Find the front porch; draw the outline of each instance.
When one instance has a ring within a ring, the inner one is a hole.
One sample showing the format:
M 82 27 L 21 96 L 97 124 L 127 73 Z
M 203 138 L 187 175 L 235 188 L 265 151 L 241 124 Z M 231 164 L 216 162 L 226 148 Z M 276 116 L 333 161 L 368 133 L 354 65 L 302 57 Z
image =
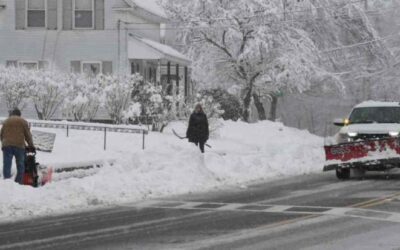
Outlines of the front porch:
M 166 94 L 173 96 L 184 96 L 185 99 L 193 95 L 193 87 L 190 80 L 190 72 L 189 68 L 191 61 L 181 53 L 168 46 L 151 40 L 131 35 L 128 44 L 128 50 L 129 72 L 132 74 L 138 73 L 143 76 L 145 80 L 162 86 Z

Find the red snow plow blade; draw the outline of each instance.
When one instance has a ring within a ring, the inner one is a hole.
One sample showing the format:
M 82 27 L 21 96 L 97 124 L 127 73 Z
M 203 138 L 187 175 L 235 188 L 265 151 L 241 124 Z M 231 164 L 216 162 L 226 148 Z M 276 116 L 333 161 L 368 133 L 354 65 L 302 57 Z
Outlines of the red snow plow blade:
M 361 168 L 366 170 L 377 171 L 398 167 L 400 167 L 400 138 L 386 138 L 384 139 L 379 139 L 369 140 L 339 144 L 337 145 L 325 146 L 326 164 L 324 167 L 324 171 L 334 170 L 340 168 Z

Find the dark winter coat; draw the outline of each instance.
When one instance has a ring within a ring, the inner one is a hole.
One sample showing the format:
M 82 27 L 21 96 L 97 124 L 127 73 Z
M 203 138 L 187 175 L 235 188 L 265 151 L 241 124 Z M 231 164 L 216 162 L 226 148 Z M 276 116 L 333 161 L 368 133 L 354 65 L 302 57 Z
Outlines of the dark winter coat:
M 205 113 L 201 112 L 194 112 L 190 117 L 189 124 L 186 135 L 190 142 L 198 143 L 199 142 L 205 142 L 208 140 L 209 136 L 209 126 L 207 117 Z

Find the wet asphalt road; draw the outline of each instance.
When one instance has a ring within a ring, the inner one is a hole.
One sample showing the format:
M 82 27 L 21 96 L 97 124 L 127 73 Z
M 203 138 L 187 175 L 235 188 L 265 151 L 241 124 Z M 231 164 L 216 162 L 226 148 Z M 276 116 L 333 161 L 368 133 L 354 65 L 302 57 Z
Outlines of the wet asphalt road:
M 126 204 L 121 206 L 76 214 L 45 218 L 28 221 L 0 225 L 0 249 L 190 249 L 400 249 L 400 174 L 391 174 L 388 180 L 384 174 L 370 174 L 363 180 L 338 181 L 332 172 L 314 175 L 295 177 L 267 183 L 253 185 L 246 188 L 231 188 L 213 193 L 193 194 L 138 203 Z

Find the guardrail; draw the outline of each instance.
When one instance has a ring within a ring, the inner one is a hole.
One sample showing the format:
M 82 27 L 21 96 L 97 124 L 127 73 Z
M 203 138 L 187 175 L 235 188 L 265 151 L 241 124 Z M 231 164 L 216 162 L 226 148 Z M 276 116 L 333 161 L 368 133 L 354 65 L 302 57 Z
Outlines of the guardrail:
M 79 130 L 104 132 L 104 150 L 108 149 L 107 148 L 107 132 L 123 133 L 136 134 L 142 134 L 142 149 L 145 150 L 145 136 L 149 134 L 148 130 L 140 128 L 130 128 L 125 126 L 121 126 L 104 124 L 79 124 L 72 122 L 60 122 L 42 121 L 44 122 L 38 121 L 28 121 L 30 127 L 42 128 L 61 129 L 65 129 L 68 138 L 71 130 Z M 6 119 L 1 119 L 0 122 L 3 123 Z

